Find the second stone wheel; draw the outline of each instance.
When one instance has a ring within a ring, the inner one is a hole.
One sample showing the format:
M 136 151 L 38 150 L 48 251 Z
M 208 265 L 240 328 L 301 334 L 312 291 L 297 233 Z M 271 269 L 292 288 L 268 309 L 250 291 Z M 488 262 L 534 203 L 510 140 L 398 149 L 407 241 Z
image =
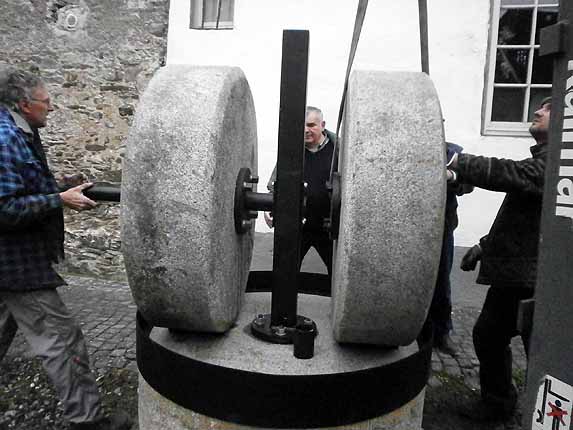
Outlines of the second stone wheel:
M 444 210 L 446 193 L 445 172 L 445 148 L 441 110 L 436 92 L 430 79 L 423 73 L 371 72 L 355 71 L 351 77 L 344 119 L 339 168 L 341 176 L 341 207 L 339 236 L 334 248 L 332 319 L 335 339 L 339 342 L 362 343 L 394 346 L 410 344 L 420 332 L 430 304 L 438 269 L 444 222 Z

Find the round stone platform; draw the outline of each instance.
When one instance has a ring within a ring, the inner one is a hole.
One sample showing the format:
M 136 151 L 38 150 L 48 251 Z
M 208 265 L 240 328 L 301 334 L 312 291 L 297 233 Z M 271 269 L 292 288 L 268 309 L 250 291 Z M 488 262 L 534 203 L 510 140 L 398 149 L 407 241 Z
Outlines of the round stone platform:
M 424 395 L 424 380 L 419 389 L 390 411 L 378 416 L 365 416 L 355 422 L 344 420 L 345 408 L 354 416 L 359 417 L 363 403 L 352 404 L 355 395 L 352 391 L 367 387 L 360 395 L 382 405 L 389 397 L 400 398 L 403 387 L 412 386 L 410 371 L 398 376 L 392 369 L 405 369 L 399 365 L 408 361 L 420 351 L 417 342 L 398 348 L 385 348 L 367 345 L 346 345 L 337 343 L 333 337 L 331 319 L 331 298 L 299 294 L 298 314 L 313 319 L 317 325 L 319 334 L 315 340 L 314 358 L 300 361 L 293 356 L 293 346 L 267 343 L 252 336 L 249 325 L 256 315 L 270 312 L 270 293 L 248 293 L 236 325 L 224 335 L 193 333 L 174 336 L 165 328 L 154 327 L 149 336 L 152 341 L 169 352 L 188 359 L 198 370 L 192 373 L 193 384 L 183 378 L 179 381 L 190 398 L 196 397 L 200 410 L 205 404 L 209 414 L 200 413 L 178 405 L 152 387 L 158 384 L 149 378 L 154 367 L 139 370 L 151 383 L 141 377 L 139 391 L 139 417 L 141 430 L 237 429 L 292 428 L 317 428 L 355 430 L 378 429 L 419 430 L 421 426 Z M 301 417 L 309 413 L 299 409 L 302 396 L 311 404 L 310 425 L 305 424 L 285 427 L 284 423 L 291 421 L 300 423 Z M 171 368 L 159 370 L 159 379 L 162 371 L 171 372 L 176 377 L 178 370 Z M 267 425 L 250 425 L 254 416 L 255 422 L 267 422 Z M 201 373 L 210 375 L 210 379 L 202 380 Z M 253 396 L 260 396 L 256 402 L 247 401 Z M 344 424 L 328 426 L 328 422 L 340 422 Z M 269 403 L 273 412 L 266 418 Z M 379 369 L 389 370 L 385 378 Z M 317 422 L 325 417 L 327 425 Z M 271 422 L 276 415 L 277 423 Z

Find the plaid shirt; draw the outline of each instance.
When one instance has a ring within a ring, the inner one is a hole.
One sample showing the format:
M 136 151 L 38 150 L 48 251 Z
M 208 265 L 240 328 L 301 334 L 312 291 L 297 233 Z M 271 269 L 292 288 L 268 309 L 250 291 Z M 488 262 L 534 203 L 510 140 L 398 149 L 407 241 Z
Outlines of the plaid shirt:
M 20 291 L 55 287 L 65 283 L 52 267 L 52 263 L 63 257 L 63 221 L 62 204 L 57 183 L 49 169 L 37 130 L 32 130 L 26 121 L 18 114 L 0 106 L 0 290 L 11 291 Z

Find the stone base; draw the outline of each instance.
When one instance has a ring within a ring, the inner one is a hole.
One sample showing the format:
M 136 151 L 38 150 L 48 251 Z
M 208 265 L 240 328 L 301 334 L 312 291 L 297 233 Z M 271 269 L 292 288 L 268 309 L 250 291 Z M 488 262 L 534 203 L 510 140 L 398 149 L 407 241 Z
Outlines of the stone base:
M 401 363 L 419 351 L 417 343 L 391 349 L 371 346 L 338 344 L 334 339 L 331 318 L 331 298 L 299 293 L 298 314 L 312 319 L 318 327 L 318 335 L 315 340 L 314 358 L 300 361 L 293 356 L 293 346 L 272 344 L 255 338 L 251 335 L 249 325 L 257 314 L 270 312 L 270 293 L 248 293 L 236 326 L 223 335 L 211 335 L 192 333 L 174 338 L 166 328 L 154 327 L 149 336 L 154 343 L 183 357 L 240 374 L 264 375 L 265 385 L 258 389 L 247 379 L 238 385 L 227 378 L 210 379 L 194 383 L 188 392 L 189 400 L 196 396 L 221 396 L 229 399 L 248 398 L 255 389 L 257 395 L 270 399 L 281 398 L 276 412 L 256 426 L 245 425 L 246 420 L 237 419 L 242 425 L 210 417 L 219 415 L 225 419 L 236 414 L 246 414 L 246 408 L 251 408 L 251 413 L 262 418 L 267 410 L 262 409 L 263 399 L 246 403 L 243 409 L 229 410 L 214 409 L 207 416 L 178 405 L 158 392 L 141 376 L 139 386 L 139 418 L 141 430 L 203 430 L 258 429 L 269 428 L 277 415 L 299 417 L 291 427 L 284 423 L 282 428 L 312 428 L 319 427 L 322 420 L 327 420 L 325 429 L 368 430 L 417 430 L 421 428 L 424 394 L 424 380 L 419 392 L 413 391 L 411 401 L 406 396 L 403 405 L 379 416 L 365 414 L 353 415 L 366 405 L 361 401 L 351 407 L 364 391 L 367 400 L 381 396 L 379 406 L 390 398 L 395 400 L 408 391 L 396 392 L 408 385 L 409 369 L 403 370 L 397 382 L 389 376 L 348 399 L 348 403 L 339 404 L 351 389 L 362 387 L 356 374 Z M 284 377 L 322 378 L 330 376 L 349 378 L 342 387 L 328 391 L 328 397 L 321 391 L 312 410 L 316 409 L 320 414 L 306 427 L 301 417 L 308 416 L 295 406 L 297 397 L 309 395 L 311 390 L 298 391 L 293 381 L 284 395 L 263 394 L 266 389 L 284 387 Z M 150 363 L 149 375 L 173 373 L 172 368 L 160 369 L 161 362 Z M 222 405 L 221 399 L 203 398 L 209 405 Z M 343 425 L 329 424 L 352 421 L 343 417 L 357 416 L 355 423 Z M 191 383 L 183 378 L 174 381 L 184 387 Z
M 150 387 L 140 374 L 139 385 L 139 430 L 260 430 L 271 430 L 267 428 L 245 426 L 219 420 L 190 411 L 170 401 Z M 425 392 L 425 388 L 420 394 L 408 403 L 391 413 L 362 422 L 343 426 L 315 428 L 305 430 L 421 430 Z

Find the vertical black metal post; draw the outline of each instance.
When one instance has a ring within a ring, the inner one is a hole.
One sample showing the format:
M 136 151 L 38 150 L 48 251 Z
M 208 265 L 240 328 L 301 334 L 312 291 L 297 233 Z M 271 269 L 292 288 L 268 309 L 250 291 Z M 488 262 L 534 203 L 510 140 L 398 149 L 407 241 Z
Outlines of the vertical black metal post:
M 423 72 L 429 75 L 429 59 L 428 36 L 428 21 L 427 4 L 427 0 L 418 0 L 419 10 L 419 18 L 420 40 L 421 60 L 422 72 Z
M 297 319 L 297 280 L 299 269 L 299 262 L 302 216 L 304 147 L 304 134 L 306 103 L 309 35 L 308 31 L 298 30 L 284 30 L 283 36 L 278 147 L 277 172 L 273 215 L 275 227 L 274 239 L 273 278 L 271 313 L 271 325 L 295 326 Z
M 544 384 L 546 374 L 569 385 L 573 385 L 573 342 L 569 341 L 573 323 L 573 112 L 573 39 L 572 34 L 573 2 L 562 0 L 560 4 L 560 23 L 542 30 L 540 54 L 555 54 L 553 80 L 549 150 L 546 168 L 544 195 L 541 223 L 538 274 L 535 296 L 535 307 L 529 357 L 526 405 L 523 416 L 523 429 L 551 428 L 548 402 L 561 405 L 568 410 L 573 399 L 560 400 L 556 403 L 557 395 L 564 395 L 556 385 Z M 542 401 L 536 406 L 537 396 L 541 387 Z

